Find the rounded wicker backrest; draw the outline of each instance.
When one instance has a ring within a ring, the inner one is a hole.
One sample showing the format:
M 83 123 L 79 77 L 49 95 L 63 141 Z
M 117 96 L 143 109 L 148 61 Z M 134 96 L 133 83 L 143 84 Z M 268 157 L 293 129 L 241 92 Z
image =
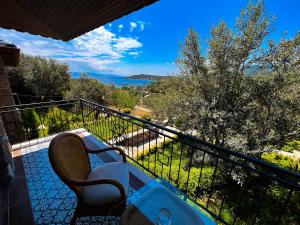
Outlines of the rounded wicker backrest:
M 78 194 L 81 194 L 81 187 L 76 186 L 68 182 L 68 178 L 79 180 L 85 180 L 87 176 L 91 170 L 90 163 L 87 151 L 83 141 L 79 136 L 71 133 L 65 133 L 57 136 L 51 141 L 49 148 L 49 156 L 50 162 L 54 170 L 59 177 L 72 189 Z

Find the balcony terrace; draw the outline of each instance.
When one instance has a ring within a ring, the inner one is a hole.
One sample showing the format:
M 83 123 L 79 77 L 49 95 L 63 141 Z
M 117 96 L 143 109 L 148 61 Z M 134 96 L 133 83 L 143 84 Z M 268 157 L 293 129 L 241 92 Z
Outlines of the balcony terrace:
M 86 100 L 67 100 L 65 101 L 50 102 L 4 107 L 0 108 L 0 116 L 4 124 L 5 129 L 11 143 L 16 170 L 16 177 L 9 190 L 7 202 L 0 202 L 9 206 L 9 215 L 2 212 L 1 216 L 12 224 L 68 224 L 71 220 L 74 211 L 76 200 L 75 194 L 57 177 L 51 167 L 48 157 L 48 149 L 50 141 L 59 133 L 72 132 L 81 136 L 90 149 L 102 148 L 106 146 L 116 146 L 122 148 L 126 154 L 130 163 L 129 174 L 129 190 L 127 205 L 131 204 L 141 197 L 146 192 L 156 186 L 165 186 L 198 211 L 205 224 L 214 224 L 213 219 L 219 224 L 299 224 L 300 194 L 300 175 L 265 162 L 195 138 L 181 133 L 173 129 L 165 127 L 130 116 Z M 106 152 L 95 155 L 91 154 L 90 159 L 93 167 L 106 163 L 120 160 L 121 156 L 114 152 Z M 105 221 L 115 224 L 120 223 L 117 217 L 86 217 L 79 220 L 79 224 L 101 224 Z

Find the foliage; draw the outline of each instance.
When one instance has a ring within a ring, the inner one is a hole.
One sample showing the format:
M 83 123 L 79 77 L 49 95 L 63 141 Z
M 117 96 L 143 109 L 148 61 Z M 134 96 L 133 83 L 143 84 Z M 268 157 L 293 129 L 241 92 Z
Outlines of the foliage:
M 40 123 L 39 122 L 39 118 L 35 110 L 33 109 L 27 109 L 23 111 L 21 111 L 21 121 L 24 131 L 24 133 L 30 141 L 30 139 L 38 138 L 39 136 L 39 127 Z
M 61 109 L 57 107 L 53 107 L 49 108 L 46 116 L 47 120 L 48 129 L 48 133 L 51 134 L 57 133 L 68 130 L 70 127 L 70 122 L 68 118 L 68 115 L 66 111 Z
M 143 102 L 146 107 L 151 109 L 151 112 L 154 118 L 159 119 L 163 119 L 164 117 L 163 113 L 161 112 L 164 112 L 163 108 L 165 104 L 164 99 L 167 97 L 164 95 L 155 94 L 157 95 L 152 95 L 148 96 L 143 99 Z
M 288 195 L 288 190 L 284 185 L 280 185 L 276 182 L 254 173 L 249 173 L 247 178 L 242 183 L 236 179 L 236 175 L 245 172 L 242 168 L 236 165 L 233 167 L 240 168 L 238 171 L 233 170 L 232 164 L 227 161 L 220 159 L 216 162 L 213 155 L 199 151 L 203 162 L 192 165 L 189 160 L 190 154 L 190 149 L 176 140 L 172 141 L 164 141 L 163 144 L 139 154 L 136 160 L 142 165 L 159 176 L 176 186 L 199 204 L 207 208 L 225 220 L 228 224 L 232 224 L 235 219 L 237 224 L 252 224 L 255 215 L 256 224 L 275 224 L 283 207 L 283 203 L 286 199 Z M 300 208 L 299 197 L 295 191 L 291 197 L 282 220 L 282 224 L 296 224 L 299 219 L 297 212 Z M 284 159 L 284 163 L 289 163 Z M 185 166 L 190 163 L 190 167 Z
M 128 91 L 126 90 L 115 90 L 112 95 L 113 103 L 113 105 L 119 108 L 120 111 L 123 108 L 128 108 L 132 109 L 137 103 L 138 102 L 138 98 L 134 95 Z
M 271 153 L 263 153 L 262 155 L 262 159 L 275 164 L 279 166 L 296 172 L 300 172 L 300 159 L 295 159 L 291 157 L 282 155 L 283 154 L 273 152 Z
M 288 142 L 282 147 L 282 149 L 283 151 L 292 152 L 294 151 L 292 150 L 296 150 L 300 151 L 300 140 L 296 140 Z
M 141 118 L 147 121 L 151 121 L 151 116 L 146 114 L 141 117 Z
M 92 78 L 85 74 L 81 74 L 79 79 L 75 79 L 71 80 L 70 90 L 67 92 L 65 96 L 70 99 L 83 99 L 93 101 L 98 103 L 103 104 L 105 100 L 105 88 L 104 84 L 103 84 L 97 80 Z
M 127 122 L 125 120 L 121 120 L 117 117 L 108 115 L 109 114 L 101 114 L 99 115 L 97 120 L 94 120 L 94 113 L 90 113 L 87 117 L 85 114 L 85 125 L 84 127 L 96 134 L 104 141 L 108 141 L 112 139 L 115 139 L 115 141 L 119 141 L 123 140 L 124 133 L 125 134 L 130 133 L 138 130 L 142 128 L 141 127 L 142 123 L 136 120 L 132 119 L 128 119 Z
M 283 39 L 278 43 L 270 41 L 269 48 L 262 50 L 262 45 L 272 30 L 273 19 L 266 10 L 262 0 L 254 4 L 251 0 L 246 9 L 242 10 L 240 15 L 237 19 L 235 29 L 229 28 L 223 20 L 218 25 L 212 27 L 207 54 L 202 53 L 198 34 L 193 30 L 189 30 L 188 34 L 180 48 L 180 53 L 177 63 L 181 69 L 178 77 L 164 80 L 152 85 L 149 99 L 153 98 L 149 105 L 156 115 L 163 116 L 182 130 L 188 132 L 194 129 L 201 139 L 215 144 L 227 146 L 235 150 L 249 154 L 258 155 L 268 150 L 272 145 L 281 147 L 287 142 L 300 137 L 300 97 L 300 78 L 299 73 L 300 57 L 299 53 L 300 43 L 300 33 L 290 40 Z
M 147 89 L 150 93 L 143 98 L 143 102 L 145 106 L 151 109 L 151 113 L 153 117 L 157 119 L 162 121 L 166 118 L 170 117 L 169 111 L 170 112 L 171 111 L 173 98 L 177 95 L 177 90 L 179 81 L 181 80 L 177 77 L 173 77 L 169 76 L 159 81 L 153 83 L 148 86 Z
M 44 96 L 45 101 L 53 98 L 49 96 L 62 96 L 65 91 L 69 88 L 70 75 L 68 72 L 68 66 L 53 59 L 48 59 L 40 57 L 32 56 L 21 54 L 19 66 L 17 67 L 8 68 L 7 72 L 13 92 L 20 94 L 39 96 Z
M 123 108 L 123 113 L 128 114 L 129 114 L 133 111 L 129 108 L 125 108 L 124 110 Z

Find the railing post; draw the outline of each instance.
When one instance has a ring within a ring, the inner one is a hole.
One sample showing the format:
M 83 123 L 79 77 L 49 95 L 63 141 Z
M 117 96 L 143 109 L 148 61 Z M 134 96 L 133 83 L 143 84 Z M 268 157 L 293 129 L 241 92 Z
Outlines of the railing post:
M 85 127 L 85 123 L 83 111 L 83 104 L 82 99 L 78 100 L 80 101 L 80 105 L 82 117 L 83 127 Z

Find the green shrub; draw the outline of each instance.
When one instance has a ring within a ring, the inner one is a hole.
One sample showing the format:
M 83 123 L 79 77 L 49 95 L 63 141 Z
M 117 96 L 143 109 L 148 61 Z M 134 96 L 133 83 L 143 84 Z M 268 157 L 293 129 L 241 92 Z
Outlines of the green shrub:
M 288 142 L 283 146 L 282 150 L 285 151 L 289 152 L 293 152 L 293 150 L 296 150 L 300 151 L 300 140 L 295 140 L 293 141 Z
M 147 121 L 151 121 L 151 116 L 149 115 L 143 115 L 141 118 Z
M 40 137 L 39 136 L 39 131 L 38 133 L 39 127 L 39 118 L 37 114 L 34 109 L 28 109 L 21 112 L 21 120 L 25 135 L 26 135 L 28 139 L 32 139 Z
M 291 157 L 276 153 L 272 152 L 273 153 L 266 153 L 262 154 L 262 159 L 274 164 L 275 164 L 281 167 L 292 170 L 296 172 L 300 172 L 300 159 L 295 159 Z
M 123 113 L 128 114 L 129 114 L 133 111 L 129 108 L 125 108 L 124 110 L 123 108 Z
M 47 119 L 48 131 L 49 134 L 52 134 L 68 130 L 70 127 L 70 125 L 67 112 L 57 107 L 50 107 L 46 116 Z
M 222 206 L 222 218 L 230 224 L 233 223 L 236 214 L 238 214 L 237 224 L 248 224 L 249 213 L 255 213 L 257 207 L 259 207 L 264 217 L 257 217 L 258 224 L 274 224 L 274 219 L 276 222 L 276 212 L 278 205 L 286 199 L 288 192 L 286 187 L 272 183 L 260 176 L 251 176 L 250 180 L 240 179 L 237 182 L 237 176 L 246 171 L 239 168 L 231 169 L 232 163 L 226 164 L 226 161 L 219 159 L 218 164 L 211 158 L 205 159 L 203 164 L 190 164 L 189 170 L 185 168 L 189 161 L 190 152 L 188 148 L 175 141 L 166 140 L 165 142 L 148 150 L 148 149 L 139 154 L 136 159 L 139 163 L 185 192 L 193 199 L 195 198 L 200 205 L 205 206 L 209 203 L 208 209 L 212 212 L 219 213 Z M 268 161 L 295 171 L 299 171 L 300 165 L 300 160 L 295 160 L 290 157 L 275 153 L 264 153 L 262 159 Z M 293 196 L 290 202 L 289 213 L 297 216 L 290 221 L 297 221 L 298 217 L 294 211 L 297 212 L 299 208 L 298 200 L 299 196 Z M 262 202 L 260 198 L 264 195 L 267 195 Z M 172 156 L 172 166 L 168 163 Z M 285 222 L 282 224 L 297 224 L 295 223 Z M 238 182 L 243 181 L 243 186 Z M 264 191 L 266 187 L 268 187 L 268 191 Z M 200 157 L 200 161 L 205 157 Z M 193 159 L 196 157 L 194 153 Z

